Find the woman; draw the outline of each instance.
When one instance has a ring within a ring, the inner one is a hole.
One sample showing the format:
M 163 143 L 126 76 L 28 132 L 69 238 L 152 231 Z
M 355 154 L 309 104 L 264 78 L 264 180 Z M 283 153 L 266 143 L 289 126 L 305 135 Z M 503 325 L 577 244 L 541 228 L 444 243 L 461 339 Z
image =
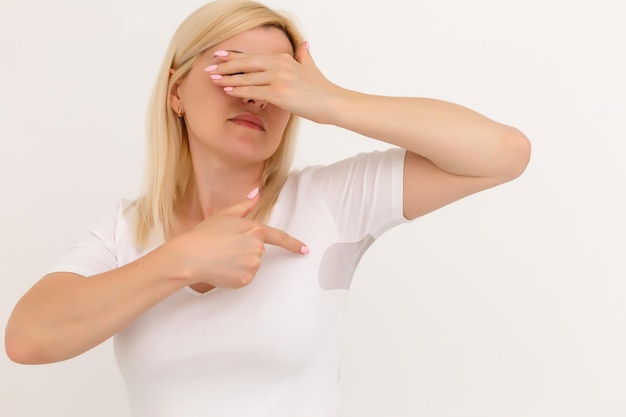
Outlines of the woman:
M 341 313 L 353 271 L 366 248 L 385 231 L 466 196 L 516 178 L 525 170 L 530 154 L 529 142 L 522 133 L 460 106 L 432 99 L 382 97 L 346 90 L 328 81 L 314 64 L 308 46 L 290 20 L 255 2 L 218 0 L 196 11 L 179 26 L 165 58 L 151 103 L 148 137 L 149 159 L 144 191 L 136 202 L 121 202 L 117 211 L 106 217 L 18 302 L 6 328 L 6 351 L 12 360 L 22 363 L 48 363 L 75 357 L 113 336 L 117 361 L 124 376 L 134 416 L 332 416 L 337 414 L 337 379 Z M 289 172 L 294 129 L 297 117 L 338 126 L 393 145 L 388 151 L 361 154 L 329 166 Z

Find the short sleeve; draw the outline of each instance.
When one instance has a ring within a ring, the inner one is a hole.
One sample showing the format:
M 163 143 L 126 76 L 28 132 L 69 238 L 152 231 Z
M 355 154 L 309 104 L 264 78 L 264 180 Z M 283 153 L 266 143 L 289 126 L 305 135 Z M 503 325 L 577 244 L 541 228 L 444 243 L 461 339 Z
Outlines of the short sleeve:
M 403 214 L 403 181 L 405 150 L 400 148 L 391 148 L 387 150 L 362 153 L 328 166 L 315 167 L 311 169 L 310 176 L 311 186 L 323 201 L 335 223 L 340 237 L 348 241 L 367 235 L 377 238 L 392 227 L 408 221 Z
M 108 271 L 117 268 L 118 265 L 116 257 L 116 232 L 117 224 L 123 208 L 123 202 L 119 202 L 114 209 L 104 215 L 86 232 L 75 241 L 66 254 L 62 257 L 58 263 L 48 270 L 48 273 L 57 272 L 69 272 L 78 274 L 86 277 Z

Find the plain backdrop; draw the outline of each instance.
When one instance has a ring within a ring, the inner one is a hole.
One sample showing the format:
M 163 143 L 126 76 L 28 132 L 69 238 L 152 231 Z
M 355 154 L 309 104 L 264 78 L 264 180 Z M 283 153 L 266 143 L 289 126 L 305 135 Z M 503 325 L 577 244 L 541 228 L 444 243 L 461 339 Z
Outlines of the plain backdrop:
M 377 94 L 434 97 L 459 103 L 522 130 L 533 142 L 533 157 L 525 174 L 515 181 L 470 197 L 389 232 L 371 247 L 357 271 L 346 310 L 340 395 L 342 417 L 454 416 L 613 417 L 626 415 L 626 220 L 625 116 L 626 112 L 626 33 L 618 0 L 456 0 L 422 1 L 390 0 L 274 0 L 265 2 L 294 14 L 310 43 L 314 59 L 329 79 L 344 87 Z M 203 2 L 192 0 L 111 0 L 104 2 L 73 0 L 0 0 L 0 192 L 0 321 L 4 325 L 16 301 L 62 254 L 75 237 L 122 198 L 136 197 L 144 168 L 144 115 L 156 73 L 170 38 L 178 24 Z M 55 365 L 19 366 L 0 354 L 0 415 L 4 417 L 128 417 L 127 402 L 109 342 L 76 358 Z M 386 145 L 338 128 L 305 122 L 301 126 L 295 167 L 326 163 Z

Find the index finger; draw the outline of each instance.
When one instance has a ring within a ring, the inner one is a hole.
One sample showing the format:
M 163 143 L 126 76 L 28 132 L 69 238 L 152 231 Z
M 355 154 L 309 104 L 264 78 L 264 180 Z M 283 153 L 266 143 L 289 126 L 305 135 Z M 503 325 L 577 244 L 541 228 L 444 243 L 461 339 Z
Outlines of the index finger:
M 267 54 L 256 54 L 238 51 L 228 50 L 216 51 L 214 56 L 210 61 L 216 60 L 216 64 L 205 68 L 205 71 L 213 74 L 228 75 L 243 74 L 266 71 L 272 68 L 276 68 L 281 62 L 287 58 L 292 61 L 296 60 L 293 55 L 289 53 Z
M 294 253 L 303 254 L 308 254 L 310 249 L 302 242 L 283 231 L 263 224 L 264 240 L 265 243 L 284 248 L 285 249 Z
M 225 75 L 230 75 L 247 73 L 261 70 L 259 59 L 260 55 L 249 54 L 239 51 L 229 50 L 227 51 L 216 51 L 214 56 L 210 61 L 216 61 L 216 65 L 206 68 L 212 68 L 208 72 Z

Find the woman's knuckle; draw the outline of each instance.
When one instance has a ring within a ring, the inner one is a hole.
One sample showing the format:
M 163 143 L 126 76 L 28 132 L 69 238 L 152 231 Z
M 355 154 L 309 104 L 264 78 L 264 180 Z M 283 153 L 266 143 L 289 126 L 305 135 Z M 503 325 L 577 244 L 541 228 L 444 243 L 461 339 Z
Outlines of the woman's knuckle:
M 280 242 L 278 243 L 284 244 L 288 242 L 290 237 L 287 233 L 283 231 L 279 231 L 279 232 L 277 235 L 277 240 Z
M 255 271 L 259 269 L 261 264 L 261 261 L 259 256 L 253 256 L 248 262 L 248 268 L 251 270 Z

